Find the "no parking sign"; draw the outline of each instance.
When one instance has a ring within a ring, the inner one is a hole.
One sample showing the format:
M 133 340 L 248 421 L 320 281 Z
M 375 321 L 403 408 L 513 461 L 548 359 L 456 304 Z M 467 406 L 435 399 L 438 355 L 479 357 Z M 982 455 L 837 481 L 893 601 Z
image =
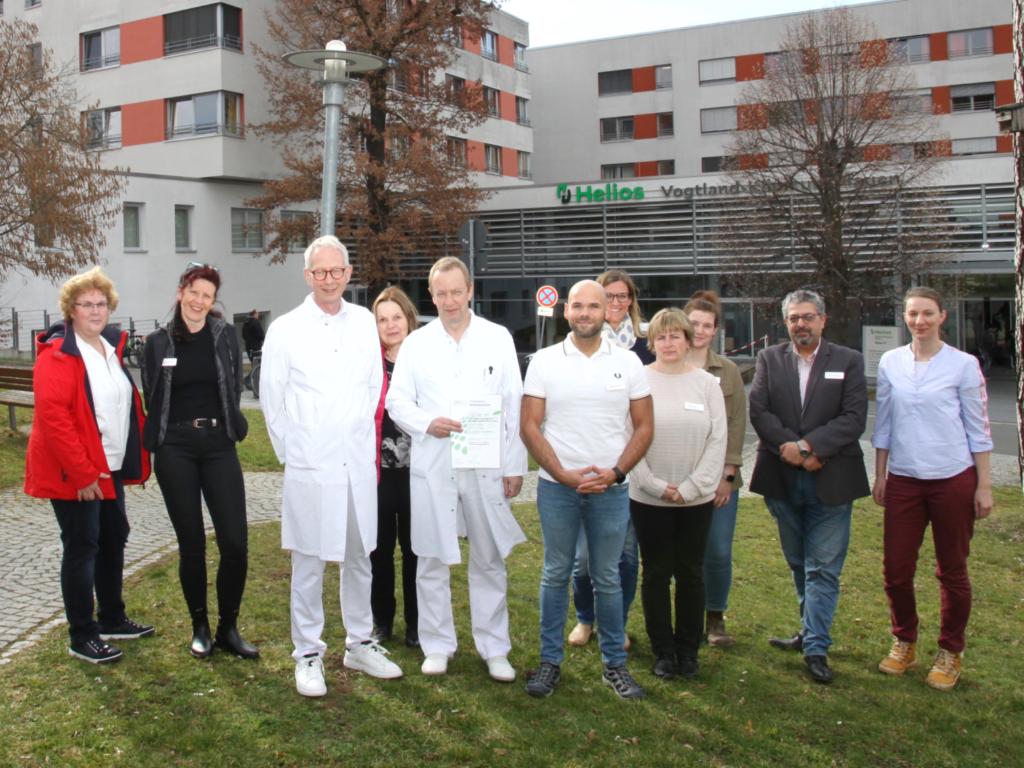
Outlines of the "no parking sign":
M 558 300 L 558 294 L 556 289 L 552 286 L 543 286 L 537 291 L 538 316 L 552 317 L 554 313 L 554 307 Z

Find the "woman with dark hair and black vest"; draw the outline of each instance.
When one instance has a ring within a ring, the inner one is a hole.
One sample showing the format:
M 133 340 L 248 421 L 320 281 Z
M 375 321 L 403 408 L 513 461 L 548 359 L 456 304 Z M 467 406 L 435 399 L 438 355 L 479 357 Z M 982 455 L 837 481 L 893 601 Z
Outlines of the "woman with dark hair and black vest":
M 155 471 L 179 545 L 179 576 L 193 624 L 192 655 L 201 659 L 211 657 L 215 645 L 243 658 L 259 658 L 259 650 L 241 638 L 236 625 L 246 580 L 248 551 L 245 489 L 235 444 L 245 438 L 249 426 L 239 407 L 242 388 L 242 361 L 236 330 L 213 308 L 220 286 L 220 272 L 208 265 L 190 263 L 180 280 L 170 329 L 162 328 L 147 338 L 142 372 L 149 416 L 143 434 L 143 444 L 155 457 Z M 216 581 L 220 620 L 215 637 L 211 638 L 207 608 L 206 539 L 202 511 L 203 499 L 209 508 L 221 557 Z

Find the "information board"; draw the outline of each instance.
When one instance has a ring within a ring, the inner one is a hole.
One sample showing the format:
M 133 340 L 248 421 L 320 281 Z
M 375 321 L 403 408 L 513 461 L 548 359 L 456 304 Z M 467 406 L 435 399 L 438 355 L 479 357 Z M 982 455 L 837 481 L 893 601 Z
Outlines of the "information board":
M 877 377 L 879 362 L 884 353 L 900 346 L 900 335 L 901 329 L 894 326 L 863 326 L 863 354 L 865 362 L 865 375 L 870 378 Z

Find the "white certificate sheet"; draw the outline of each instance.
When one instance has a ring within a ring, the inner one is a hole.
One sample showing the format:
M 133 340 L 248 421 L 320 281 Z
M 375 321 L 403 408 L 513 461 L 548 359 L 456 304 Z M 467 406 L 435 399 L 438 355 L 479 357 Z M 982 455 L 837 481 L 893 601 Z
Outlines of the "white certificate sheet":
M 503 443 L 503 425 L 501 395 L 484 395 L 476 397 L 452 400 L 451 418 L 461 423 L 463 432 L 451 434 L 451 457 L 453 469 L 500 469 Z

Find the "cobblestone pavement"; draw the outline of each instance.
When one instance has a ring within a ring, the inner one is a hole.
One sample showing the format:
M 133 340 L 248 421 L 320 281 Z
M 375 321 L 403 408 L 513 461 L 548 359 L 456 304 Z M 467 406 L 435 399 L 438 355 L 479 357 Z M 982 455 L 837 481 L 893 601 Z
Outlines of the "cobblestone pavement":
M 29 498 L 18 489 L 0 490 L 0 602 L 0 664 L 7 663 L 21 650 L 34 644 L 44 632 L 64 623 L 59 574 L 62 548 L 58 526 L 49 501 Z M 126 487 L 126 504 L 132 531 L 126 550 L 126 573 L 131 573 L 174 550 L 177 543 L 156 481 L 144 487 Z M 282 473 L 251 473 L 245 475 L 249 523 L 257 523 L 279 520 Z M 1018 485 L 1016 457 L 992 454 L 993 483 L 999 486 Z M 538 472 L 529 472 L 517 503 L 536 502 Z M 862 441 L 870 481 L 874 479 L 874 451 L 866 441 Z M 744 452 L 745 479 L 749 479 L 754 460 L 755 445 L 750 445 Z M 746 498 L 758 497 L 745 486 L 740 495 Z M 207 516 L 207 529 L 212 531 L 212 524 Z

